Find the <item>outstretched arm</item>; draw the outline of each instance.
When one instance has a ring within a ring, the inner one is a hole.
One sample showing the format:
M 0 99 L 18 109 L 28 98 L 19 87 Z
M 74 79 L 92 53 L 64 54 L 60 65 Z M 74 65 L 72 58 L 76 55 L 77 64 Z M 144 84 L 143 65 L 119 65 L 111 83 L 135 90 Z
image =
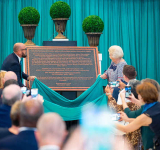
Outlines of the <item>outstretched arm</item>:
M 152 119 L 144 114 L 142 114 L 129 124 L 125 126 L 124 125 L 116 124 L 118 123 L 115 124 L 117 129 L 119 130 L 127 133 L 132 132 L 138 129 L 142 126 L 147 126 L 152 123 Z

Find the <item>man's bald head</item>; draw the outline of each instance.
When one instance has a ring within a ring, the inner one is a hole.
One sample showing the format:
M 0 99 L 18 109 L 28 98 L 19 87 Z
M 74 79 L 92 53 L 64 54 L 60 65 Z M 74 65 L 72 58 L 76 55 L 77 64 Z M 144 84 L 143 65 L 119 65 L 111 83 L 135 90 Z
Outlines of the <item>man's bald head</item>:
M 22 99 L 22 94 L 21 90 L 19 86 L 14 84 L 12 84 L 10 85 L 5 88 L 4 89 L 2 93 L 3 97 L 2 99 L 2 103 L 7 105 L 11 106 L 17 101 Z
M 13 49 L 14 52 L 18 52 L 21 48 L 21 47 L 26 46 L 22 43 L 15 43 Z
M 65 123 L 62 118 L 58 114 L 54 113 L 46 113 L 48 114 L 43 114 L 39 120 L 37 124 L 37 128 L 39 133 L 40 139 L 39 137 L 39 142 L 49 142 L 49 143 L 51 142 L 56 145 L 61 146 L 63 142 L 66 135 L 66 127 Z
M 17 76 L 14 72 L 10 71 L 9 71 L 5 73 L 4 79 L 4 83 L 8 80 L 13 79 L 17 81 Z
M 20 108 L 20 126 L 23 127 L 23 126 L 28 127 L 36 127 L 37 122 L 39 118 L 43 113 L 43 107 L 41 103 L 38 101 L 33 99 L 28 101 L 27 101 L 22 104 Z
M 22 58 L 26 58 L 27 56 L 26 49 L 27 51 L 25 44 L 21 43 L 17 43 L 15 44 L 14 45 L 13 50 L 15 54 Z

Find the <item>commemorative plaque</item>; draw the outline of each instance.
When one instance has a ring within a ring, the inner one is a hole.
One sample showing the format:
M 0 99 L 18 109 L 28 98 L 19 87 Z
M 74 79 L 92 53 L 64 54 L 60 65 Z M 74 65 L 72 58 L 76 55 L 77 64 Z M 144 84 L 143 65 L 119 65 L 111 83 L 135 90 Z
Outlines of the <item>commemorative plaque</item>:
M 38 80 L 39 80 L 46 85 L 52 89 L 56 91 L 84 91 L 90 87 L 96 80 L 98 73 L 99 75 L 99 70 L 98 51 L 96 47 L 64 47 L 37 46 L 33 47 L 27 47 L 27 57 L 25 61 L 25 73 L 36 76 Z M 33 82 L 29 82 L 29 87 L 31 87 L 32 83 Z

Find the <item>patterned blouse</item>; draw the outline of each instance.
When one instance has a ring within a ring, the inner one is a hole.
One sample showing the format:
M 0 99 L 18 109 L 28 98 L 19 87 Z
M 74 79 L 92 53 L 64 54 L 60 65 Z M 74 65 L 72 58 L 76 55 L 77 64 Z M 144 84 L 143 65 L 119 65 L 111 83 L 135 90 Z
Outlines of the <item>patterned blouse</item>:
M 126 134 L 126 138 L 130 145 L 134 147 L 137 147 L 138 145 L 138 148 L 140 143 L 141 137 L 140 129 L 139 129 L 133 132 L 128 133 Z M 123 106 L 121 105 L 117 105 L 116 100 L 112 97 L 111 96 L 108 100 L 108 104 L 110 108 L 117 112 L 122 111 L 123 111 Z M 128 102 L 127 104 L 131 111 L 138 110 L 140 107 L 136 105 L 131 102 Z
M 105 75 L 106 73 L 108 81 L 111 82 L 115 81 L 119 79 L 119 80 L 123 79 L 123 68 L 126 64 L 127 65 L 126 61 L 122 61 L 124 62 L 121 62 L 117 64 L 116 64 L 113 62 L 111 62 L 111 64 L 107 71 L 104 72 Z

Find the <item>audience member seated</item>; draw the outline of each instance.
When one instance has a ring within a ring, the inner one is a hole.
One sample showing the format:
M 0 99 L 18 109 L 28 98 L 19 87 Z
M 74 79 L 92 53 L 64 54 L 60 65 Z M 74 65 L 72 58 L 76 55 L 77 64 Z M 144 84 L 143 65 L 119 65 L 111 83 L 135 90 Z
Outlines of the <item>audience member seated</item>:
M 143 126 L 141 128 L 141 133 L 142 139 L 144 150 L 146 150 L 153 147 L 153 141 L 151 140 L 155 135 L 151 129 L 149 128 L 151 127 Z M 131 111 L 128 106 L 126 102 L 125 102 L 122 97 L 123 108 L 125 113 L 121 112 L 121 116 L 122 120 L 124 120 L 128 122 L 130 122 L 133 120 L 129 118 L 136 118 L 141 115 L 141 114 L 143 110 L 144 105 L 141 106 L 141 108 L 135 111 Z M 154 79 L 150 79 L 146 78 L 148 79 L 144 79 L 140 82 L 144 83 L 142 82 L 149 82 L 153 84 L 156 88 L 159 94 L 158 94 L 160 98 L 160 87 L 157 81 L 153 80 Z M 133 102 L 139 105 L 141 105 L 139 100 L 138 100 L 133 96 L 131 96 L 132 100 L 131 99 L 129 99 Z
M 137 130 L 131 133 L 127 133 L 126 136 L 127 139 L 130 145 L 131 146 L 135 148 L 135 149 L 141 145 L 140 143 L 141 139 L 141 137 L 140 130 Z M 112 92 L 111 88 L 107 86 L 105 89 L 106 94 L 108 97 L 108 104 L 110 108 L 115 110 L 116 112 L 123 111 L 123 107 L 122 105 L 118 105 L 116 102 L 116 101 L 112 96 Z M 131 92 L 136 96 L 134 97 L 138 97 L 138 96 L 135 90 L 137 85 L 141 83 L 140 82 L 139 80 L 131 80 L 130 79 L 129 84 L 131 87 Z M 134 110 L 138 110 L 139 108 L 140 107 L 136 105 L 131 102 L 127 102 L 127 103 L 129 107 L 132 111 Z M 125 122 L 119 122 L 125 124 L 127 123 Z
M 108 97 L 108 104 L 110 108 L 118 112 L 121 111 L 123 111 L 123 105 L 120 104 L 120 105 L 116 103 L 116 101 L 112 96 L 112 92 L 113 92 L 112 88 L 107 85 L 105 89 L 106 94 Z M 130 80 L 129 83 L 131 87 L 131 91 L 133 95 L 138 98 L 138 95 L 135 90 L 137 86 L 137 85 L 141 83 L 139 80 Z M 130 101 L 128 99 L 127 103 L 129 107 L 133 110 L 137 110 L 139 107 L 138 105 L 134 104 Z
M 20 106 L 20 123 L 19 134 L 17 135 L 13 135 L 9 137 L 5 138 L 0 141 L 0 149 L 4 149 L 19 150 L 38 150 L 38 147 L 37 142 L 35 138 L 34 132 L 36 129 L 36 125 L 38 120 L 43 113 L 43 107 L 41 103 L 38 101 L 33 99 L 22 103 Z
M 128 83 L 127 86 L 131 85 L 130 84 L 129 82 L 132 80 L 136 80 L 136 78 L 137 74 L 134 66 L 129 65 L 125 65 L 123 69 L 123 77 L 126 83 L 127 82 Z M 119 105 L 122 105 L 122 101 L 119 93 L 118 98 L 117 104 Z M 120 84 L 120 86 L 123 86 L 123 82 L 119 80 Z M 130 102 L 129 99 L 125 98 L 126 102 Z M 124 90 L 125 86 L 124 86 L 123 90 L 120 92 L 120 93 L 124 91 L 125 89 Z M 132 92 L 133 90 L 134 89 L 135 90 L 135 88 L 133 88 L 132 87 Z M 134 94 L 135 93 L 137 92 L 134 92 Z
M 7 80 L 12 79 L 13 79 L 17 81 L 17 76 L 14 72 L 10 71 L 6 72 L 3 79 L 2 78 L 3 85 Z
M 7 72 L 3 71 L 4 72 L 3 75 L 4 75 L 3 77 L 1 73 L 1 86 L 2 88 L 0 90 L 0 106 L 2 103 L 2 93 L 4 86 L 5 82 L 11 79 L 18 81 L 17 80 L 17 76 L 14 72 L 10 71 Z M 5 86 L 9 85 L 9 83 L 5 85 Z
M 22 93 L 20 87 L 17 85 L 12 85 L 14 84 L 10 85 L 5 88 L 4 89 L 2 95 L 3 96 L 2 99 L 2 105 L 0 107 L 0 127 L 4 127 L 8 128 L 11 127 L 12 123 L 11 125 L 11 120 L 10 116 L 11 106 L 17 101 L 21 100 L 22 98 Z
M 155 138 L 156 138 L 155 142 L 155 146 L 154 144 L 156 150 L 160 150 L 160 138 L 159 140 L 160 134 L 160 125 L 159 127 L 160 119 L 160 103 L 156 101 L 158 101 L 158 92 L 155 86 L 152 84 L 148 82 L 144 82 L 137 86 L 136 90 L 138 94 L 138 98 L 142 105 L 144 105 L 141 115 L 136 118 L 137 119 L 132 119 L 131 123 L 129 125 L 125 126 L 118 124 L 116 124 L 117 129 L 118 129 L 124 132 L 131 132 L 136 130 L 143 126 L 150 126 L 151 130 L 155 133 Z M 123 93 L 123 97 L 124 99 L 124 95 Z M 151 138 L 150 140 L 152 140 Z
M 6 137 L 13 135 L 17 135 L 19 132 L 19 111 L 21 103 L 22 102 L 18 101 L 14 103 L 11 109 L 11 111 L 10 116 L 12 121 L 12 125 L 11 128 L 7 129 L 9 128 L 0 128 L 0 140 Z
M 152 79 L 147 78 L 145 79 L 144 79 L 140 82 L 144 83 L 142 82 L 147 82 L 151 83 L 156 87 L 159 94 L 158 101 L 160 101 L 160 87 L 158 82 Z M 129 96 L 130 101 L 136 104 L 137 105 L 141 106 L 141 105 L 140 101 L 136 98 L 135 99 L 134 95 L 130 95 L 132 96 Z
M 7 80 L 4 84 L 4 87 L 2 87 L 4 88 L 12 84 L 18 85 L 18 82 L 16 80 L 12 79 L 9 79 L 11 80 Z M 1 92 L 3 92 L 3 89 L 2 90 L 1 88 L 0 97 L 0 106 L 2 103 L 2 93 Z
M 37 124 L 37 131 L 35 131 L 35 135 L 39 146 L 39 150 L 60 150 L 66 136 L 67 135 L 65 122 L 62 119 L 58 114 L 54 113 L 49 113 L 42 115 L 39 120 Z

